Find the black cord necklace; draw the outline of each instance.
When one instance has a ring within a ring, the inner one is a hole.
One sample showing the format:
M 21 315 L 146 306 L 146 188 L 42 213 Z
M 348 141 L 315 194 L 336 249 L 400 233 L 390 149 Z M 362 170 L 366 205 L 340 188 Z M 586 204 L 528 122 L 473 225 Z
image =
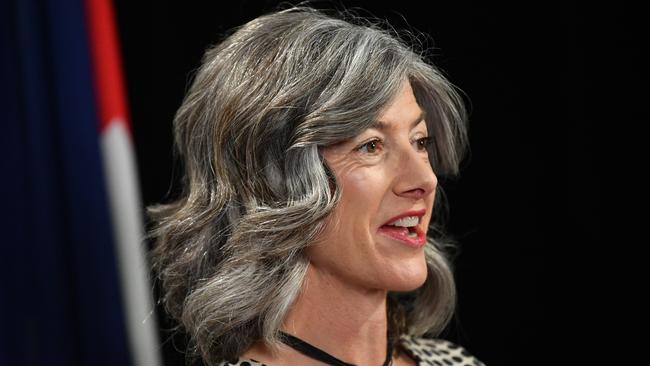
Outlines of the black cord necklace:
M 320 349 L 296 337 L 280 331 L 280 340 L 287 345 L 304 354 L 305 355 L 333 366 L 354 366 L 356 365 L 342 361 Z M 389 337 L 388 341 L 386 358 L 382 366 L 390 366 L 392 363 L 392 343 L 390 337 Z

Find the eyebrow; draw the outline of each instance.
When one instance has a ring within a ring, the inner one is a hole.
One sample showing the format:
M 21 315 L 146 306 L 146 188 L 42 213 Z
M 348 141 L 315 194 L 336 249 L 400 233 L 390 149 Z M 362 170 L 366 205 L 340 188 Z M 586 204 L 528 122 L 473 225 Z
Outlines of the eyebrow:
M 379 120 L 375 120 L 369 127 L 375 129 L 383 131 L 388 129 L 390 128 L 389 123 L 384 121 Z M 422 110 L 419 116 L 410 123 L 410 128 L 412 129 L 424 120 L 426 116 L 426 114 L 424 110 Z

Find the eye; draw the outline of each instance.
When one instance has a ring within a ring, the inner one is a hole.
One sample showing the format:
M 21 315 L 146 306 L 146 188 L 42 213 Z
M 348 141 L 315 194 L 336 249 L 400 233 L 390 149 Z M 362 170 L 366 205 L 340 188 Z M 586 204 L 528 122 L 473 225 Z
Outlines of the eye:
M 374 154 L 378 152 L 381 148 L 381 144 L 382 144 L 381 140 L 377 139 L 373 139 L 373 140 L 367 142 L 363 144 L 356 148 L 356 150 L 361 152 L 363 153 Z
M 418 151 L 426 151 L 428 147 L 432 145 L 433 143 L 433 138 L 429 136 L 428 136 L 417 139 L 415 142 L 416 146 L 416 147 Z

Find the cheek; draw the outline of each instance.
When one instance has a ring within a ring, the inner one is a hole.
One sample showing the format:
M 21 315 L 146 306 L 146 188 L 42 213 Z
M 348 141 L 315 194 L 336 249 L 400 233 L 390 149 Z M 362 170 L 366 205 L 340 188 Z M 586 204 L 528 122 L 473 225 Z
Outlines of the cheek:
M 357 221 L 362 218 L 365 221 L 372 220 L 377 213 L 381 203 L 387 191 L 387 187 L 384 183 L 383 174 L 369 169 L 360 169 L 352 173 L 346 175 L 341 179 L 340 184 L 342 191 L 340 206 L 342 214 L 351 221 Z

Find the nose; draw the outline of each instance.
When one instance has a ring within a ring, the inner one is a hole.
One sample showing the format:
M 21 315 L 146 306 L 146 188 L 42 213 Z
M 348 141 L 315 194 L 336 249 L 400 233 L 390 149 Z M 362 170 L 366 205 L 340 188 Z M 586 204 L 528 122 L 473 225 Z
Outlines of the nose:
M 402 153 L 396 164 L 397 164 L 395 172 L 399 173 L 395 176 L 394 193 L 399 196 L 416 200 L 423 199 L 435 193 L 437 185 L 437 178 L 428 159 L 420 153 L 410 149 L 410 151 Z

